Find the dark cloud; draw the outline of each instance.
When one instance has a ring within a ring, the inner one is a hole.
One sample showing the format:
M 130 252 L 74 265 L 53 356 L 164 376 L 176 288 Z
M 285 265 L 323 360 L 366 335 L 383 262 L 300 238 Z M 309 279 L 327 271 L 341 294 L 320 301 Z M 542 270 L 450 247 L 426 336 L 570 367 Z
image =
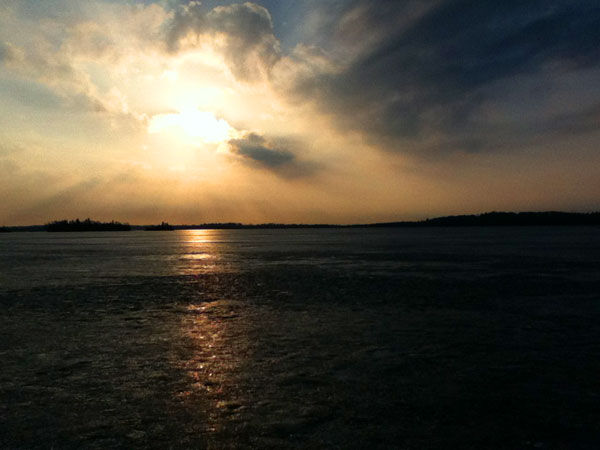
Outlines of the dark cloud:
M 224 55 L 231 70 L 237 78 L 245 80 L 253 80 L 267 73 L 280 56 L 279 41 L 274 37 L 272 19 L 267 9 L 263 7 L 250 2 L 217 7 L 211 10 L 207 10 L 198 2 L 193 2 L 178 9 L 168 31 L 167 43 L 171 51 L 181 50 L 181 40 L 191 35 L 195 38 L 195 43 L 199 43 L 208 36 L 222 38 Z
M 291 163 L 296 159 L 293 153 L 284 149 L 274 148 L 268 143 L 264 137 L 254 133 L 251 133 L 241 139 L 234 139 L 229 141 L 230 148 L 234 153 L 246 158 L 248 158 L 260 164 L 270 168 L 276 168 L 283 165 Z
M 312 172 L 311 167 L 306 163 L 298 160 L 296 154 L 283 145 L 290 147 L 294 145 L 289 142 L 273 142 L 258 134 L 254 133 L 250 133 L 240 139 L 233 139 L 228 142 L 230 151 L 247 163 L 267 169 L 287 178 L 291 178 L 308 175 Z
M 495 124 L 479 115 L 483 107 L 492 100 L 491 91 L 497 85 L 522 76 L 539 76 L 540 84 L 551 81 L 552 73 L 590 70 L 600 65 L 600 6 L 594 1 L 531 0 L 483 1 L 451 0 L 429 3 L 423 8 L 406 7 L 411 3 L 388 0 L 374 2 L 362 0 L 347 5 L 338 23 L 337 36 L 351 46 L 353 42 L 366 42 L 343 71 L 306 78 L 294 86 L 296 95 L 313 98 L 332 114 L 341 126 L 365 131 L 371 138 L 386 143 L 388 149 L 406 148 L 402 143 L 437 134 L 451 140 L 470 139 L 472 151 L 476 142 L 485 142 L 489 132 L 493 135 Z M 471 139 L 475 126 L 482 139 Z M 514 109 L 523 106 L 515 102 Z
M 593 107 L 572 113 L 563 114 L 548 121 L 544 130 L 540 130 L 550 133 L 578 133 L 596 132 L 600 131 L 600 103 Z

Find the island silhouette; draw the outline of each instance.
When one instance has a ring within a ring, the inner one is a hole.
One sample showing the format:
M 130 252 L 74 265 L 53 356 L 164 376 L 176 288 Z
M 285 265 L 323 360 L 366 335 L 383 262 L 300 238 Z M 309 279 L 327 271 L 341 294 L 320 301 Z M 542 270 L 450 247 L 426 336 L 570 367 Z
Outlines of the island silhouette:
M 170 223 L 162 221 L 160 225 L 152 225 L 146 226 L 143 228 L 147 231 L 172 231 L 174 230 L 173 226 L 172 226 L 168 224 Z
M 50 222 L 45 225 L 45 230 L 49 232 L 74 232 L 97 231 L 130 231 L 131 227 L 129 224 L 116 221 L 104 222 L 95 221 L 88 218 L 82 221 L 78 218 L 74 220 L 63 220 Z
M 26 231 L 71 232 L 98 231 L 124 231 L 137 230 L 160 231 L 195 229 L 273 229 L 318 228 L 391 228 L 464 227 L 505 227 L 550 226 L 600 226 L 600 212 L 581 213 L 577 212 L 546 211 L 544 212 L 489 212 L 480 214 L 443 216 L 416 221 L 404 221 L 352 224 L 345 225 L 337 224 L 305 224 L 275 223 L 247 224 L 235 222 L 213 222 L 209 223 L 170 225 L 166 220 L 156 225 L 134 225 L 117 221 L 103 222 L 90 219 L 58 220 L 41 225 L 15 226 L 0 226 L 0 232 Z

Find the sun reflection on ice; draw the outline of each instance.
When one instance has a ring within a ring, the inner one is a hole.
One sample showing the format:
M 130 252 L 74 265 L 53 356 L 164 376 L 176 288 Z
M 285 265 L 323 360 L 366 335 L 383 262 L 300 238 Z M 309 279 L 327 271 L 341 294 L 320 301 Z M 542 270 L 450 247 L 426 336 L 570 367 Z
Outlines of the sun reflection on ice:
M 177 232 L 179 250 L 178 273 L 186 277 L 191 276 L 190 283 L 197 293 L 181 311 L 179 332 L 183 344 L 181 351 L 174 355 L 173 365 L 184 374 L 183 384 L 176 395 L 179 401 L 194 415 L 202 418 L 202 431 L 215 436 L 221 433 L 231 433 L 240 422 L 248 406 L 248 395 L 243 392 L 240 381 L 244 376 L 250 350 L 248 305 L 239 298 L 232 298 L 232 286 L 219 276 L 225 272 L 236 272 L 239 268 L 226 255 L 229 249 L 228 239 L 223 230 L 182 230 Z
M 186 357 L 178 362 L 179 367 L 185 371 L 188 381 L 188 387 L 179 393 L 179 397 L 191 408 L 205 413 L 207 432 L 219 432 L 228 426 L 245 407 L 244 396 L 239 392 L 237 379 L 246 359 L 249 343 L 245 331 L 247 327 L 239 312 L 242 306 L 242 302 L 220 300 L 212 302 L 188 305 L 181 323 L 181 330 L 187 343 Z
M 182 275 L 188 275 L 211 274 L 229 272 L 233 272 L 238 270 L 238 265 L 229 258 L 224 258 L 224 253 L 228 252 L 228 245 L 225 240 L 223 234 L 223 230 L 183 230 L 178 232 L 181 239 L 179 243 L 181 250 L 178 257 L 179 261 L 178 268 L 178 273 Z

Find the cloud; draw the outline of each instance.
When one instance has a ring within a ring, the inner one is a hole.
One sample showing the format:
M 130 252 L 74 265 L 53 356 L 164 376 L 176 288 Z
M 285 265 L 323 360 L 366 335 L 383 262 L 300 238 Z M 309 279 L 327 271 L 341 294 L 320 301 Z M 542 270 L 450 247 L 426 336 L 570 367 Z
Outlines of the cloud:
M 295 145 L 290 141 L 284 141 L 274 142 L 256 133 L 247 133 L 244 137 L 237 139 L 232 139 L 228 141 L 229 150 L 233 154 L 249 165 L 256 166 L 272 171 L 286 178 L 293 178 L 310 175 L 314 172 L 314 167 L 308 163 L 298 159 L 295 153 L 290 148 Z
M 191 138 L 196 138 L 206 143 L 220 143 L 238 132 L 223 118 L 217 118 L 212 112 L 202 111 L 194 108 L 174 113 L 158 114 L 151 117 L 148 124 L 148 133 L 157 133 L 171 129 L 178 129 Z
M 120 69 L 131 63 L 132 58 L 141 54 L 156 57 L 161 50 L 157 43 L 161 41 L 164 32 L 163 27 L 173 15 L 157 4 L 140 5 L 104 4 L 100 7 L 91 3 L 86 11 L 68 27 L 68 33 L 61 45 L 64 51 L 75 58 L 89 62 L 98 63 Z
M 98 95 L 97 90 L 91 82 L 87 74 L 75 68 L 67 56 L 50 50 L 41 44 L 37 47 L 26 49 L 10 44 L 5 44 L 0 50 L 1 61 L 6 69 L 21 80 L 30 80 L 47 87 L 54 93 L 62 98 L 69 106 L 95 111 L 105 111 L 106 107 Z
M 0 62 L 5 62 L 14 58 L 14 54 L 13 47 L 8 43 L 4 42 L 0 42 Z
M 19 164 L 12 159 L 5 158 L 1 158 L 3 159 L 0 159 L 0 174 L 5 175 L 13 174 L 19 172 L 20 168 Z
M 337 24 L 335 45 L 346 47 L 344 68 L 340 71 L 317 74 L 295 80 L 289 91 L 297 98 L 313 99 L 343 129 L 362 130 L 371 140 L 392 151 L 414 149 L 427 152 L 427 140 L 435 140 L 435 148 L 439 148 L 440 141 L 478 141 L 483 148 L 488 140 L 506 132 L 493 116 L 487 117 L 482 113 L 492 111 L 500 101 L 496 94 L 521 77 L 534 77 L 538 83 L 551 89 L 561 89 L 565 72 L 583 74 L 600 66 L 600 8 L 592 1 L 569 2 L 560 0 L 523 2 L 514 0 L 505 2 L 453 0 L 430 2 L 423 8 L 410 7 L 411 2 L 397 2 L 390 0 L 375 2 L 361 0 L 347 5 Z M 508 108 L 517 113 L 531 106 L 516 98 Z M 530 99 L 542 106 L 546 96 L 539 92 Z M 570 86 L 572 96 L 582 96 L 582 88 Z M 561 105 L 554 105 L 553 114 L 558 115 L 564 112 Z M 526 127 L 514 127 L 514 132 L 529 133 Z M 539 114 L 529 114 L 529 118 L 540 120 Z M 600 97 L 597 91 L 592 92 L 600 105 Z M 544 128 L 536 123 L 534 128 Z
M 549 123 L 548 132 L 572 132 L 583 133 L 592 131 L 597 132 L 599 128 L 597 124 L 600 124 L 600 103 L 593 107 L 574 113 L 561 115 Z
M 271 144 L 262 136 L 255 133 L 250 133 L 241 139 L 233 139 L 229 141 L 230 150 L 236 154 L 249 159 L 269 168 L 276 168 L 286 164 L 292 163 L 295 159 L 294 154 L 288 150 L 277 148 L 273 148 Z
M 7 138 L 0 135 L 0 137 L 4 142 L 0 143 L 0 157 L 11 156 L 16 155 L 25 151 L 25 149 L 22 145 L 6 142 Z
M 54 108 L 66 111 L 101 113 L 104 120 L 113 128 L 141 129 L 145 126 L 146 116 L 130 108 L 127 93 L 117 87 L 128 76 L 139 74 L 146 67 L 142 64 L 149 60 L 156 65 L 162 63 L 156 56 L 164 57 L 164 48 L 157 44 L 163 36 L 163 25 L 172 15 L 159 5 L 125 5 L 116 3 L 87 2 L 75 5 L 66 1 L 51 2 L 54 6 L 42 5 L 32 1 L 24 1 L 15 6 L 14 17 L 3 17 L 0 22 L 0 64 L 6 75 L 3 82 L 12 84 L 27 92 L 19 94 L 23 103 L 49 104 L 52 99 Z M 40 97 L 31 102 L 28 97 Z
M 258 79 L 268 74 L 275 63 L 280 57 L 280 49 L 279 42 L 273 33 L 273 25 L 271 17 L 267 9 L 250 2 L 225 6 L 220 6 L 208 11 L 198 2 L 191 2 L 186 6 L 180 7 L 170 25 L 167 37 L 167 44 L 170 50 L 174 52 L 209 41 L 213 44 L 223 53 L 225 60 L 233 74 L 239 79 L 247 81 Z

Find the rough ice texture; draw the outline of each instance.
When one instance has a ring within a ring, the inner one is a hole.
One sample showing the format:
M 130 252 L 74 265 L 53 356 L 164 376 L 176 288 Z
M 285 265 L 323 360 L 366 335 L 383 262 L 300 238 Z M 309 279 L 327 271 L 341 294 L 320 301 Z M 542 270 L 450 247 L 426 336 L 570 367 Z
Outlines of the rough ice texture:
M 600 371 L 600 236 L 597 229 L 529 229 L 178 231 L 170 234 L 133 232 L 116 235 L 89 234 L 74 236 L 16 233 L 1 236 L 0 286 L 0 447 L 14 449 L 210 448 L 221 449 L 306 448 L 377 449 L 517 448 L 596 449 L 600 432 L 600 394 L 597 376 Z

